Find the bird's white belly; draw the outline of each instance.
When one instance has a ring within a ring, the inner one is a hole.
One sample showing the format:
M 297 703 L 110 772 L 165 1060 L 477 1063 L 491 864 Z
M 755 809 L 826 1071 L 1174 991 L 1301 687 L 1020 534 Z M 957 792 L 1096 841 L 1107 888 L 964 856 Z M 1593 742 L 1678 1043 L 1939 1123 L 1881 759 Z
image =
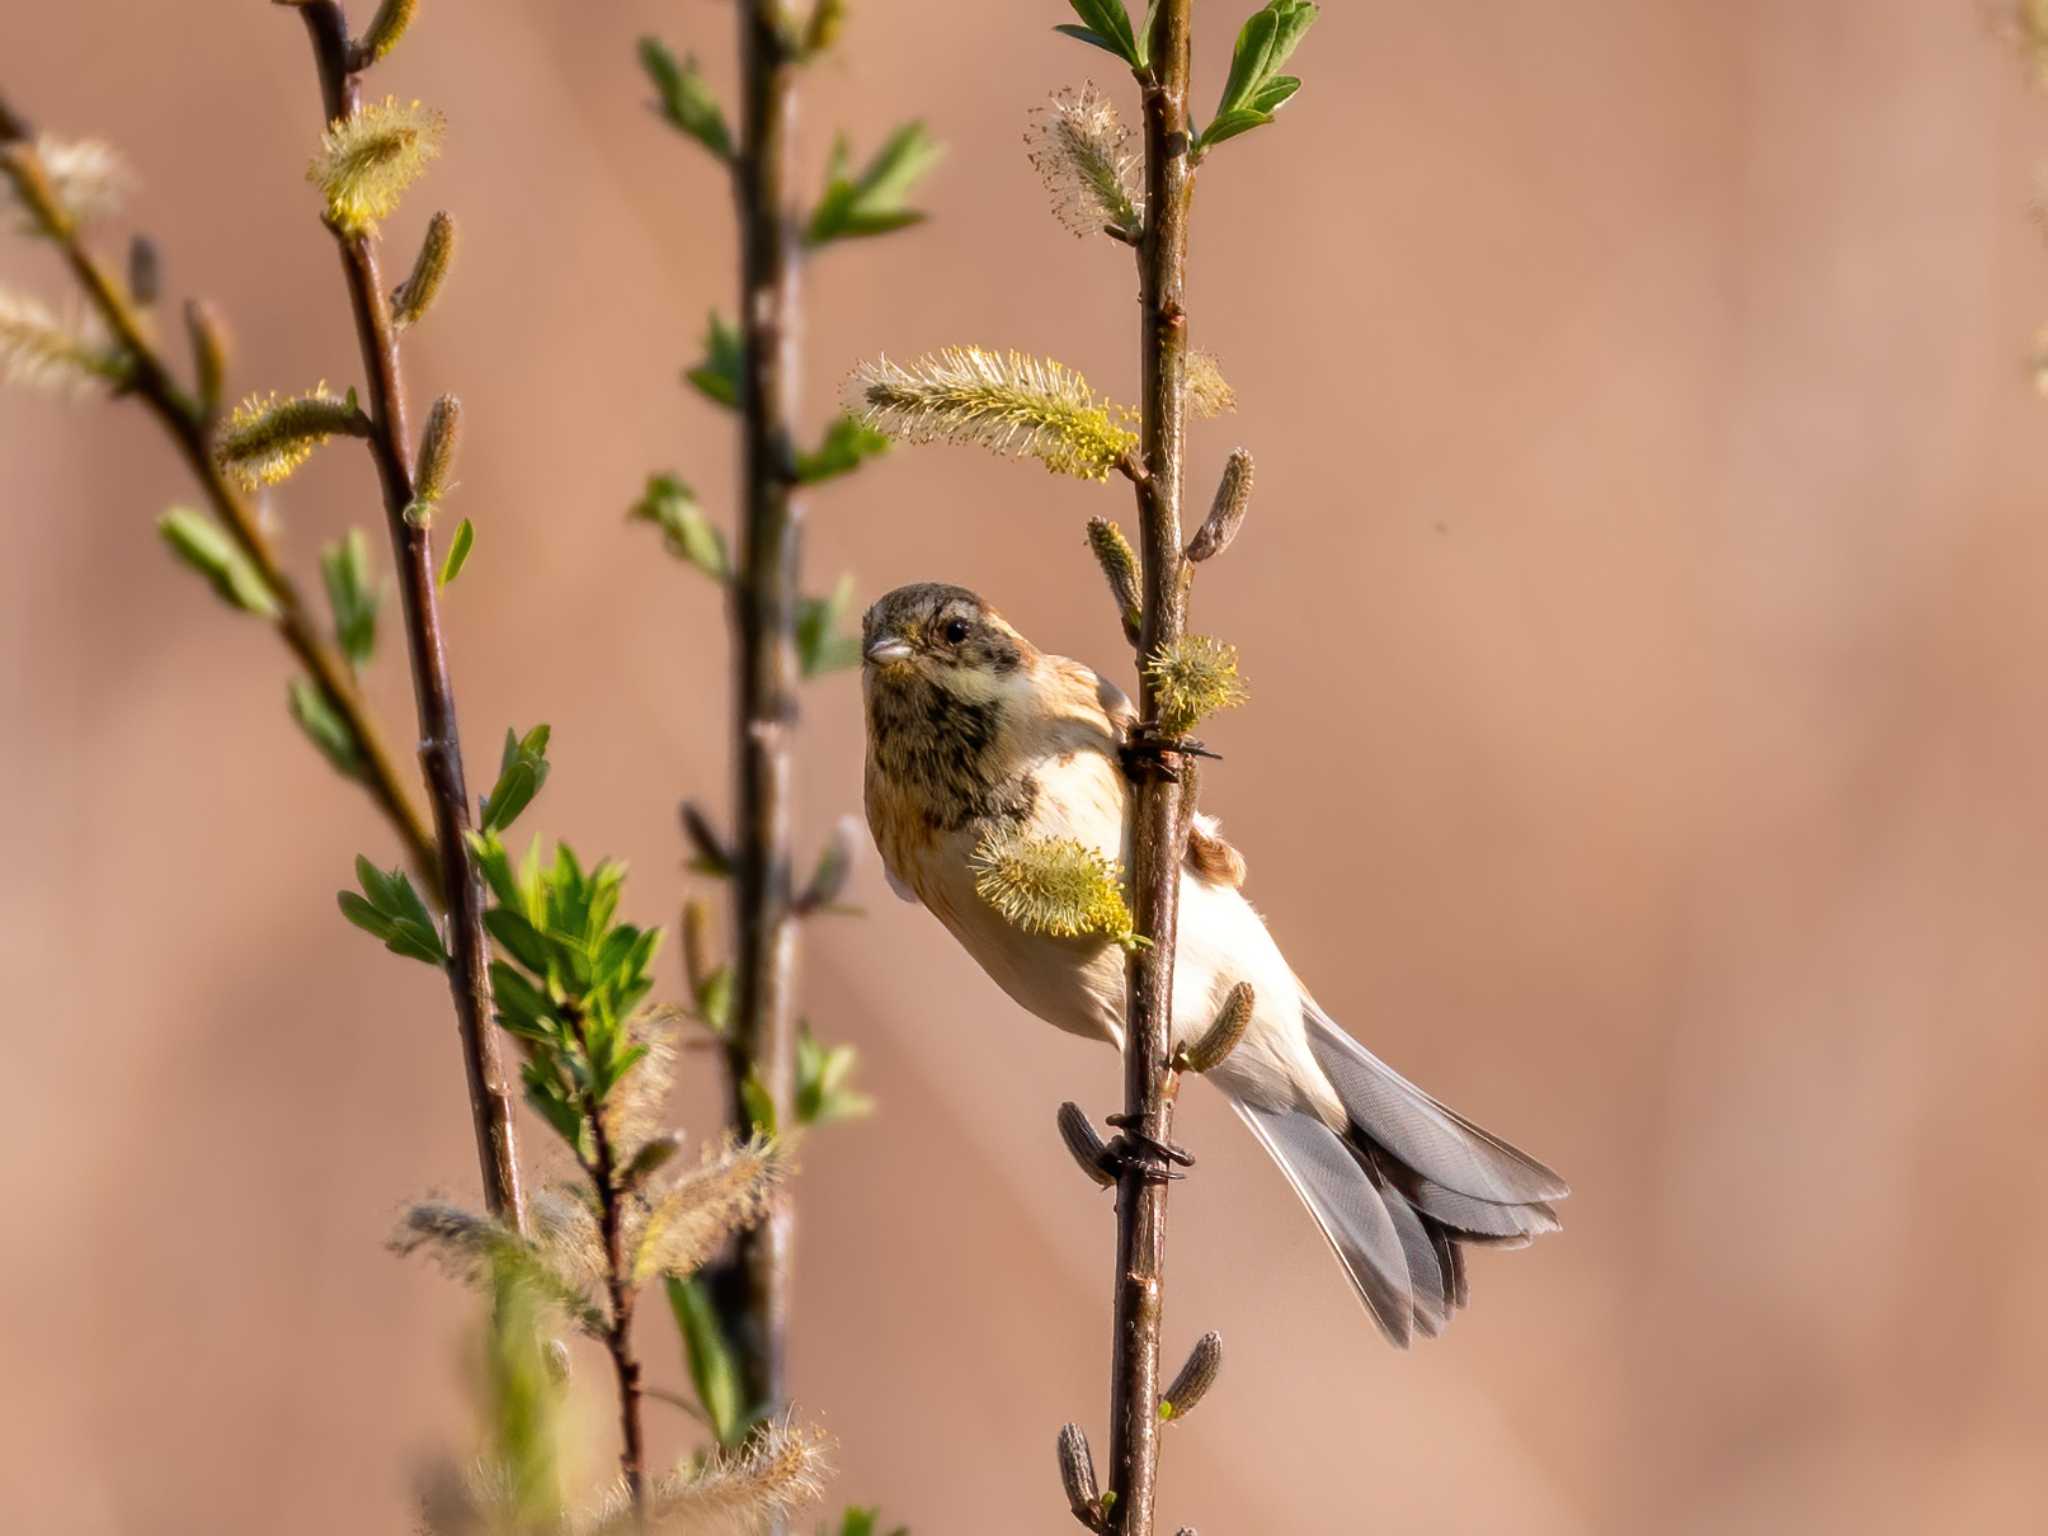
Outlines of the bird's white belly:
M 1342 1109 L 1307 1047 L 1301 989 L 1261 918 L 1239 891 L 1182 872 L 1173 1005 L 1173 1043 L 1177 1048 L 1207 1030 L 1236 982 L 1248 982 L 1255 992 L 1255 1016 L 1241 1043 L 1210 1076 L 1225 1091 L 1257 1107 L 1311 1109 L 1335 1125 L 1344 1123 Z M 1023 933 L 979 899 L 965 851 L 944 861 L 927 904 L 1002 990 L 1030 1013 L 1062 1029 L 1121 1047 L 1126 1009 L 1126 956 L 1120 946 L 1099 938 L 1061 939 Z

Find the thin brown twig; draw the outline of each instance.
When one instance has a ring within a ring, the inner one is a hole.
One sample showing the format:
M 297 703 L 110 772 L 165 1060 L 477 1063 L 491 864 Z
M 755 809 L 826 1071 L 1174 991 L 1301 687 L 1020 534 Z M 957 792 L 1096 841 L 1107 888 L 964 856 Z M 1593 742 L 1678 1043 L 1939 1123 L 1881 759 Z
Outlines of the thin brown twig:
M 131 361 L 125 388 L 141 400 L 165 430 L 196 479 L 209 504 L 276 601 L 274 628 L 311 678 L 326 704 L 347 726 L 356 747 L 360 782 L 397 833 L 413 866 L 432 889 L 440 887 L 439 860 L 434 837 L 384 740 L 384 735 L 343 658 L 323 634 L 254 508 L 222 471 L 213 454 L 213 413 L 179 384 L 155 342 L 152 328 L 120 282 L 89 249 L 77 224 L 51 189 L 27 123 L 0 103 L 0 164 L 45 235 L 53 241 L 93 308 Z
M 1186 407 L 1187 320 L 1184 285 L 1192 178 L 1187 105 L 1192 0 L 1159 0 L 1149 44 L 1154 78 L 1144 89 L 1143 132 L 1147 182 L 1146 227 L 1138 249 L 1141 301 L 1141 441 L 1145 478 L 1138 483 L 1144 607 L 1139 642 L 1142 720 L 1159 718 L 1154 685 L 1144 660 L 1180 638 L 1185 625 L 1181 515 Z M 1108 1527 L 1120 1536 L 1150 1536 L 1154 1519 L 1167 1180 L 1143 1158 L 1125 1158 L 1118 1182 L 1118 1233 L 1110 1432 Z M 1136 928 L 1150 943 L 1133 949 L 1129 958 L 1124 1122 L 1158 1145 L 1169 1143 L 1177 1078 L 1169 1059 L 1179 876 L 1186 824 L 1182 776 L 1144 776 L 1135 787 L 1132 871 Z
M 780 0 L 745 0 L 739 11 L 742 88 L 739 141 L 731 166 L 742 242 L 740 316 L 744 358 L 741 396 L 744 490 L 738 569 L 728 591 L 735 648 L 736 816 L 733 886 L 736 962 L 733 1012 L 727 1051 L 731 1125 L 743 1137 L 754 1130 L 747 1085 L 766 1091 L 781 1124 L 794 1116 L 795 1040 L 794 1000 L 798 926 L 793 909 L 793 733 L 800 675 L 795 645 L 802 510 L 795 497 L 796 323 L 800 242 L 789 204 L 798 59 L 790 48 Z M 778 1202 L 758 1225 L 738 1237 L 732 1259 L 712 1275 L 713 1292 L 732 1344 L 746 1409 L 751 1416 L 771 1417 L 786 1406 L 785 1341 L 790 1298 L 795 1220 L 787 1202 Z
M 625 1252 L 625 1192 L 620 1187 L 619 1170 L 602 1104 L 592 1100 L 585 1115 L 591 1131 L 591 1156 L 583 1162 L 598 1201 L 599 1226 L 606 1266 L 606 1287 L 610 1306 L 604 1341 L 617 1379 L 621 1433 L 620 1470 L 635 1511 L 645 1516 L 646 1462 L 642 1416 L 641 1366 L 632 1349 L 631 1333 L 637 1295 L 630 1256 Z
M 372 432 L 368 441 L 378 472 L 399 584 L 421 736 L 420 748 L 443 871 L 442 889 L 450 933 L 450 980 L 467 1074 L 487 1209 L 512 1229 L 524 1231 L 525 1215 L 514 1141 L 513 1108 L 494 1022 L 482 883 L 467 841 L 472 826 L 454 701 L 439 610 L 430 518 L 408 516 L 416 492 L 397 335 L 380 275 L 374 238 L 367 232 L 347 230 L 330 221 L 347 282 L 365 373 Z M 342 6 L 334 0 L 311 0 L 296 6 L 305 22 L 317 67 L 326 123 L 353 117 L 361 108 L 361 78 Z

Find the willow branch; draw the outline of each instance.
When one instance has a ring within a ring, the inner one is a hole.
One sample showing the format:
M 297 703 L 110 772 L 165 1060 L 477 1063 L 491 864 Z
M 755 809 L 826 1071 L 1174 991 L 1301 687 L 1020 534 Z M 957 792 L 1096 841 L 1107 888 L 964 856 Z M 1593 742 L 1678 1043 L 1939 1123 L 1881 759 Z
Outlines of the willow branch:
M 131 362 L 126 387 L 156 418 L 188 466 L 210 506 L 276 601 L 275 631 L 309 675 L 328 707 L 347 725 L 356 747 L 359 780 L 399 837 L 413 866 L 433 887 L 440 885 L 439 862 L 434 837 L 344 659 L 324 635 L 253 506 L 222 472 L 212 453 L 213 412 L 179 384 L 153 338 L 153 330 L 119 281 L 87 247 L 76 222 L 53 193 L 26 123 L 0 104 L 0 165 L 44 233 L 52 240 L 87 299 Z
M 524 1213 L 514 1141 L 513 1108 L 495 1028 L 482 885 L 466 838 L 472 827 L 454 700 L 439 610 L 430 518 L 406 515 L 416 499 L 399 350 L 372 235 L 331 224 L 346 279 L 366 377 L 371 452 L 377 468 L 397 571 L 419 723 L 420 745 L 440 856 L 451 953 L 449 976 L 465 1063 L 487 1208 L 499 1221 L 523 1231 Z M 342 8 L 335 0 L 313 0 L 298 6 L 312 44 L 327 122 L 353 117 L 361 108 L 360 76 Z
M 591 1101 L 586 1118 L 591 1130 L 592 1154 L 585 1165 L 599 1204 L 599 1227 L 605 1257 L 609 1315 L 604 1340 L 617 1380 L 621 1430 L 621 1472 L 635 1511 L 645 1514 L 646 1464 L 642 1418 L 641 1366 L 632 1350 L 631 1335 L 637 1292 L 632 1275 L 632 1257 L 626 1252 L 625 1203 L 630 1196 L 621 1186 L 620 1171 L 601 1102 Z
M 792 889 L 793 753 L 799 673 L 795 639 L 802 511 L 794 496 L 798 263 L 801 246 L 788 201 L 793 168 L 796 59 L 789 48 L 779 0 L 745 0 L 740 9 L 742 96 L 733 178 L 742 247 L 739 310 L 745 356 L 741 399 L 744 486 L 738 569 L 728 590 L 735 662 L 737 815 L 733 880 L 736 956 L 734 1006 L 727 1051 L 731 1124 L 742 1137 L 754 1129 L 744 1087 L 751 1079 L 767 1092 L 781 1124 L 794 1119 L 796 922 Z M 763 1221 L 737 1239 L 733 1260 L 713 1278 L 749 1410 L 766 1417 L 786 1404 L 785 1339 L 790 1300 L 794 1221 L 788 1202 L 778 1202 Z
M 1141 442 L 1144 476 L 1134 480 L 1139 501 L 1143 607 L 1139 643 L 1142 719 L 1158 719 L 1154 687 L 1144 662 L 1184 633 L 1181 498 L 1184 474 L 1186 319 L 1184 284 L 1192 176 L 1187 114 L 1192 0 L 1159 0 L 1149 46 L 1155 79 L 1144 83 L 1143 132 L 1147 184 L 1146 227 L 1137 249 L 1141 304 Z M 1109 1464 L 1109 1529 L 1124 1536 L 1151 1536 L 1158 1451 L 1159 1360 L 1168 1184 L 1144 1159 L 1125 1159 L 1118 1181 L 1118 1232 Z M 1129 960 L 1124 1123 L 1158 1143 L 1169 1142 L 1176 1077 L 1168 1061 L 1179 884 L 1186 811 L 1181 781 L 1154 773 L 1135 786 L 1132 870 L 1136 927 L 1151 943 L 1133 949 Z

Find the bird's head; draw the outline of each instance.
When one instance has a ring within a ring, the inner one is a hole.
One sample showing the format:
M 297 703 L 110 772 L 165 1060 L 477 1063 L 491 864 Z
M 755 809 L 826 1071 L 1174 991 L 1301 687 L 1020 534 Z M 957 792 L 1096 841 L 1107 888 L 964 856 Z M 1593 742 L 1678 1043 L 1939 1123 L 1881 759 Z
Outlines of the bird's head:
M 936 691 L 964 704 L 988 704 L 1022 681 L 1021 675 L 1035 654 L 1030 644 L 974 592 L 958 586 L 924 583 L 897 588 L 876 601 L 863 617 L 863 680 L 868 694 Z

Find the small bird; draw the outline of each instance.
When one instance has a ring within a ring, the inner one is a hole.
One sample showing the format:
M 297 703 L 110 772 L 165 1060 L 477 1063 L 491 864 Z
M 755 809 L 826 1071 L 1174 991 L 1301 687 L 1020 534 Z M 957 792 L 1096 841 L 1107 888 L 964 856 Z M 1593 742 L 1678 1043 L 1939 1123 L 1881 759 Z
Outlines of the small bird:
M 976 851 L 990 835 L 1073 840 L 1128 867 L 1132 795 L 1125 764 L 1138 716 L 1123 692 L 1081 663 L 1039 651 L 975 593 L 955 585 L 919 584 L 895 589 L 870 607 L 862 624 L 866 811 L 892 890 L 930 910 L 1013 1001 L 1060 1029 L 1122 1046 L 1126 995 L 1125 953 L 1108 937 L 1033 934 L 1007 920 L 977 893 Z M 1464 1245 L 1519 1246 L 1560 1226 L 1551 1204 L 1570 1192 L 1557 1174 L 1414 1087 L 1340 1029 L 1300 984 L 1243 891 L 1245 864 L 1208 816 L 1195 817 L 1181 874 L 1171 1037 L 1176 1048 L 1205 1032 L 1236 982 L 1254 988 L 1254 1016 L 1239 1045 L 1209 1073 L 1308 1207 L 1380 1329 L 1395 1346 L 1438 1334 L 1468 1295 Z

